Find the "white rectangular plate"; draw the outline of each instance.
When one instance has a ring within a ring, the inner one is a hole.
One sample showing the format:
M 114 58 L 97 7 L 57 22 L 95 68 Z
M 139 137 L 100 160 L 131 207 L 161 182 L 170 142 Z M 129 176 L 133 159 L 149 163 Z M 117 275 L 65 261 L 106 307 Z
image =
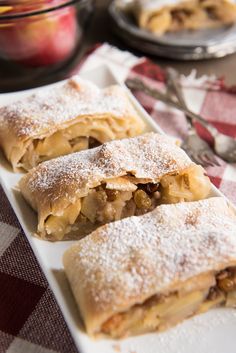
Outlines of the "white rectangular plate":
M 26 236 L 43 271 L 56 298 L 80 353 L 114 353 L 120 350 L 121 353 L 209 353 L 220 353 L 224 352 L 231 353 L 236 353 L 235 337 L 236 325 L 236 312 L 232 309 L 215 309 L 210 312 L 188 320 L 167 332 L 161 333 L 148 334 L 119 341 L 105 340 L 93 341 L 84 333 L 77 308 L 63 271 L 62 260 L 62 256 L 64 252 L 73 242 L 62 242 L 52 243 L 40 240 L 32 236 L 36 229 L 37 220 L 36 215 L 27 204 L 16 189 L 19 180 L 23 174 L 14 174 L 11 170 L 8 164 L 2 155 L 0 155 L 0 180 L 6 194 L 22 226 Z M 119 82 L 106 66 L 101 66 L 95 70 L 84 73 L 81 76 L 92 81 L 100 87 L 105 87 Z M 160 128 L 158 127 L 130 93 L 127 89 L 126 92 L 137 111 L 146 123 L 147 130 L 161 132 Z M 38 89 L 33 90 L 0 95 L 0 106 L 4 105 L 30 93 Z M 223 196 L 216 188 L 212 187 L 212 196 Z

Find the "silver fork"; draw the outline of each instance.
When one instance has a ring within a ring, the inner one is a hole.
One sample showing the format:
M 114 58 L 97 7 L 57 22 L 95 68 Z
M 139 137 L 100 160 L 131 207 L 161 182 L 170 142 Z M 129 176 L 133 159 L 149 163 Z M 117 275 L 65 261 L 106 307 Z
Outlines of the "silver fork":
M 213 160 L 213 153 L 210 148 L 208 144 L 198 136 L 195 130 L 192 126 L 192 120 L 178 100 L 176 100 L 176 94 L 172 97 L 173 92 L 167 91 L 167 94 L 164 94 L 158 91 L 147 86 L 142 80 L 138 79 L 128 79 L 125 84 L 131 89 L 135 89 L 140 90 L 156 99 L 157 99 L 167 104 L 184 112 L 189 123 L 189 132 L 187 138 L 181 146 L 185 150 L 192 160 L 201 165 L 205 167 L 209 166 L 220 165 L 214 156 Z M 171 88 L 173 91 L 173 87 L 171 84 Z M 170 87 L 170 81 L 169 83 L 169 89 Z
M 214 150 L 216 154 L 224 160 L 230 162 L 236 162 L 236 139 L 232 138 L 221 133 L 213 126 L 209 122 L 205 121 L 202 117 L 183 107 L 179 102 L 172 100 L 169 96 L 147 86 L 142 80 L 138 79 L 129 79 L 125 82 L 129 88 L 134 89 L 140 90 L 149 95 L 185 113 L 188 117 L 190 119 L 198 121 L 210 132 L 214 140 Z
M 183 148 L 193 161 L 205 167 L 209 166 L 220 165 L 215 156 L 212 150 L 208 144 L 197 133 L 193 123 L 193 119 L 190 118 L 188 114 L 185 114 L 188 124 L 188 134 L 184 141 L 182 142 L 181 147 Z M 179 84 L 179 75 L 177 71 L 171 68 L 167 68 L 167 86 L 170 93 L 173 92 L 177 99 L 184 109 L 189 110 L 184 99 L 181 88 Z

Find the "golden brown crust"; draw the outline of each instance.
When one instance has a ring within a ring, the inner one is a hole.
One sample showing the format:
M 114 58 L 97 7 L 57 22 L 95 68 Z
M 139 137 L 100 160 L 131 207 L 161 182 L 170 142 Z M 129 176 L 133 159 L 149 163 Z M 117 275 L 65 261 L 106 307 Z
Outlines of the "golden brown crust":
M 74 126 L 79 123 L 81 136 L 91 136 L 98 139 L 102 143 L 113 139 L 134 136 L 140 134 L 144 128 L 144 124 L 135 111 L 128 99 L 122 88 L 118 86 L 113 86 L 100 90 L 94 85 L 75 76 L 62 85 L 51 89 L 41 89 L 35 94 L 0 109 L 0 144 L 6 156 L 15 168 L 20 166 L 20 161 L 29 146 L 34 141 L 41 140 L 54 134 L 55 132 L 64 130 Z
M 189 158 L 184 151 L 175 144 L 173 139 L 166 136 L 155 133 L 148 133 L 137 137 L 109 142 L 99 147 L 89 150 L 83 151 L 48 161 L 31 170 L 20 182 L 20 188 L 24 197 L 37 212 L 39 221 L 38 232 L 41 237 L 46 237 L 44 226 L 45 219 L 50 215 L 61 215 L 66 207 L 74 203 L 79 199 L 87 195 L 90 189 L 99 186 L 103 182 L 115 178 L 132 174 L 136 180 L 151 182 L 157 182 L 165 175 L 177 173 L 195 164 Z
M 161 205 L 150 213 L 143 216 L 127 218 L 101 227 L 85 238 L 79 241 L 65 252 L 63 260 L 66 273 L 89 334 L 93 336 L 100 333 L 101 325 L 116 313 L 128 311 L 134 304 L 139 304 L 156 294 L 167 294 L 174 291 L 191 289 L 196 283 L 196 279 L 208 273 L 214 273 L 228 267 L 236 265 L 236 231 L 235 214 L 223 198 L 218 197 L 196 202 L 184 203 L 173 205 Z

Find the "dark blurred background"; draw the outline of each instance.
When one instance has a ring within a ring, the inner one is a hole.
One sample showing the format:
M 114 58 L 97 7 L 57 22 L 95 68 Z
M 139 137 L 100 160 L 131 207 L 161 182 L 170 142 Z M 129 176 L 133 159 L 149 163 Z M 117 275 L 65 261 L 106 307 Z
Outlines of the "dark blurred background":
M 171 65 L 178 69 L 182 73 L 188 74 L 193 68 L 197 68 L 199 75 L 206 74 L 210 75 L 225 76 L 226 80 L 228 84 L 236 84 L 236 54 L 220 59 L 216 59 L 206 60 L 196 62 L 196 61 L 185 62 L 168 60 L 150 56 L 154 61 L 164 66 Z M 96 0 L 96 4 L 97 8 L 96 12 L 85 42 L 84 49 L 93 43 L 101 41 L 107 41 L 121 48 L 128 49 L 134 53 L 136 52 L 131 48 L 129 48 L 125 45 L 118 39 L 114 35 L 109 25 L 109 17 L 106 11 L 111 0 Z M 136 53 L 138 55 L 142 55 L 142 52 Z
M 107 10 L 110 2 L 110 0 L 95 0 L 96 8 L 88 25 L 79 51 L 70 63 L 62 70 L 60 70 L 52 75 L 50 74 L 44 76 L 43 80 L 40 74 L 40 70 L 35 70 L 35 75 L 26 70 L 22 70 L 19 66 L 13 67 L 6 62 L 0 60 L 0 92 L 4 92 L 22 89 L 52 82 L 63 78 L 69 71 L 82 57 L 87 50 L 96 43 L 106 41 L 122 49 L 130 50 L 130 51 L 139 56 L 145 54 L 136 51 L 126 45 L 113 33 Z M 179 70 L 180 73 L 189 74 L 192 69 L 196 68 L 199 76 L 205 74 L 209 75 L 214 74 L 220 77 L 225 77 L 227 85 L 236 84 L 236 54 L 220 59 L 215 59 L 200 61 L 176 61 L 150 56 L 151 59 L 162 66 L 172 66 Z

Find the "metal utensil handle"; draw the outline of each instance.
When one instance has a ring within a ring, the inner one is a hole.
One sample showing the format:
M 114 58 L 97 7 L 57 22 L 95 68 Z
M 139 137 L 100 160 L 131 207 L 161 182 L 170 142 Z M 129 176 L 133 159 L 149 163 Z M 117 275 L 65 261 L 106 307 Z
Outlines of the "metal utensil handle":
M 184 98 L 183 95 L 181 88 L 179 84 L 179 73 L 174 69 L 170 67 L 171 68 L 167 68 L 167 90 L 172 91 L 177 99 L 178 101 L 184 109 L 188 109 Z M 193 129 L 193 119 L 189 117 L 190 116 L 185 114 L 185 116 L 189 126 L 189 130 Z
M 183 107 L 179 102 L 174 101 L 168 96 L 160 92 L 155 89 L 148 87 L 142 80 L 138 79 L 129 79 L 125 82 L 129 88 L 134 89 L 140 90 L 152 97 L 165 103 L 181 111 L 187 115 L 191 120 L 195 120 L 200 122 L 214 137 L 218 133 L 217 129 L 203 119 L 200 115 L 196 114 L 188 109 L 187 107 Z

